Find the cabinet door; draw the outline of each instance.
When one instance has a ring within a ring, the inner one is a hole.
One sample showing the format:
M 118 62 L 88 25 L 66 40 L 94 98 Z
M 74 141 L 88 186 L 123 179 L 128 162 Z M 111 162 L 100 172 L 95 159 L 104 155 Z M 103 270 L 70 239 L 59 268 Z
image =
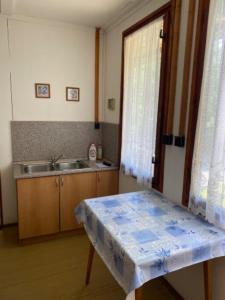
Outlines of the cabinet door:
M 22 239 L 44 235 L 50 234 L 54 233 L 59 232 L 59 176 L 53 176 L 51 177 L 47 177 L 27 179 L 23 179 L 17 180 L 18 209 L 19 233 L 19 238 Z
M 118 171 L 116 170 L 114 171 L 106 171 L 98 172 L 97 175 L 97 196 L 102 197 L 100 196 L 104 196 L 118 194 Z
M 75 218 L 74 209 L 82 200 L 94 197 L 96 197 L 96 172 L 91 173 L 83 173 L 75 174 L 60 176 L 61 185 L 60 198 L 60 227 L 61 231 L 71 230 L 76 229 L 81 227 L 77 222 Z

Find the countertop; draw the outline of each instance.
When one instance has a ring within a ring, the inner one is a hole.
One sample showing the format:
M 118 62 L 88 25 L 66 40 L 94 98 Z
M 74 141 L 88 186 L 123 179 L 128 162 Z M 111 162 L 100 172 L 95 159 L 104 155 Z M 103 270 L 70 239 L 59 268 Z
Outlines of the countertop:
M 97 172 L 114 170 L 118 170 L 118 166 L 112 163 L 112 165 L 110 166 L 99 167 L 97 164 L 103 162 L 101 161 L 90 161 L 86 159 L 62 159 L 57 162 L 70 162 L 78 160 L 82 160 L 90 167 L 88 168 L 76 169 L 64 170 L 46 171 L 31 173 L 24 173 L 21 165 L 36 164 L 41 164 L 50 162 L 46 160 L 44 161 L 26 161 L 14 162 L 13 165 L 13 171 L 14 179 L 36 178 L 39 177 L 56 176 L 70 174 L 78 173 Z

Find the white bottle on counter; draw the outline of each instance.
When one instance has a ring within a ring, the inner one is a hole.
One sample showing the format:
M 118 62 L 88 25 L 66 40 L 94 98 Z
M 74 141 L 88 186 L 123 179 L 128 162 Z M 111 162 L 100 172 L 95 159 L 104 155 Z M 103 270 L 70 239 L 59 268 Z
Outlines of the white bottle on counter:
M 94 143 L 92 143 L 89 148 L 89 160 L 92 161 L 96 161 L 97 151 L 96 147 Z
M 97 148 L 97 158 L 98 160 L 102 160 L 103 156 L 102 146 L 100 143 Z

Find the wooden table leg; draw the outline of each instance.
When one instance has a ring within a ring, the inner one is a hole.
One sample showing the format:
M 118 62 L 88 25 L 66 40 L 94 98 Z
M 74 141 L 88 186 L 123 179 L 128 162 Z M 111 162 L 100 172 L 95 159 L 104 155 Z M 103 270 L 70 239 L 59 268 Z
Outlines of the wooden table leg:
M 93 261 L 95 251 L 94 247 L 90 241 L 89 250 L 89 252 L 88 261 L 86 273 L 86 278 L 85 282 L 86 286 L 89 284 L 90 280 L 91 273 Z
M 140 288 L 136 289 L 135 292 L 135 300 L 142 300 L 143 292 L 143 290 L 141 286 Z
M 203 261 L 204 278 L 204 282 L 205 296 L 205 300 L 212 300 L 212 261 L 205 261 L 204 263 Z

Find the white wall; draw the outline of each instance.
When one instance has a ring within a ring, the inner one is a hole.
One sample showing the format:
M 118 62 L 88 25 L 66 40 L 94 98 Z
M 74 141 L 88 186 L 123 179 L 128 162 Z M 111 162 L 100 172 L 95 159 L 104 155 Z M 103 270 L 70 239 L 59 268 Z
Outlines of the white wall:
M 17 221 L 17 207 L 15 193 L 15 184 L 12 174 L 11 141 L 10 120 L 55 121 L 94 121 L 94 83 L 95 51 L 95 29 L 90 27 L 78 26 L 68 24 L 28 18 L 10 17 L 10 18 L 0 15 L 0 101 L 1 105 L 0 112 L 0 167 L 2 174 L 3 207 L 4 219 L 5 224 L 12 223 Z M 51 83 L 51 99 L 35 99 L 34 82 Z M 80 102 L 69 102 L 65 100 L 65 86 L 74 86 L 80 88 Z M 11 72 L 12 84 L 10 90 L 10 70 Z
M 121 22 L 110 28 L 105 34 L 105 59 L 104 63 L 105 77 L 105 84 L 104 99 L 111 98 L 116 98 L 116 110 L 112 111 L 108 110 L 105 105 L 104 116 L 105 122 L 119 123 L 120 82 L 121 68 L 122 32 L 129 27 L 167 2 L 166 0 L 151 0 L 143 7 L 131 14 Z M 167 146 L 166 149 L 164 175 L 164 194 L 170 199 L 176 202 L 181 203 L 182 196 L 185 150 L 174 146 Z M 199 264 L 170 274 L 167 278 L 186 300 L 199 300 L 204 299 L 203 281 L 202 272 L 202 264 Z M 174 134 L 176 135 L 178 131 L 181 93 L 182 87 L 182 81 L 184 57 L 188 8 L 189 0 L 182 0 L 182 7 L 181 30 L 179 46 L 178 68 L 174 122 Z M 223 282 L 225 278 L 225 259 L 221 258 L 214 263 L 214 300 L 221 300 L 225 299 L 225 288 Z M 124 192 L 135 191 L 143 189 L 133 178 L 120 174 L 120 192 Z
M 11 153 L 11 140 L 10 125 L 10 121 L 12 117 L 11 99 L 10 88 L 10 68 L 8 48 L 7 35 L 7 19 L 4 17 L 0 17 L 0 83 L 0 92 L 1 90 L 0 99 L 0 166 L 2 181 L 2 195 L 3 199 L 4 221 L 9 222 L 14 222 L 17 217 L 16 205 L 15 190 L 15 186 L 14 181 L 12 177 L 12 167 L 11 162 L 12 158 Z
M 94 76 L 95 54 L 95 29 L 90 27 L 84 27 L 37 21 L 16 20 L 12 19 L 9 22 L 9 38 L 12 68 L 12 90 L 14 113 L 14 120 L 34 120 L 90 121 L 94 121 Z M 34 82 L 44 82 L 51 84 L 51 99 L 36 99 L 34 96 Z M 80 88 L 80 102 L 65 102 L 65 86 L 74 86 Z

